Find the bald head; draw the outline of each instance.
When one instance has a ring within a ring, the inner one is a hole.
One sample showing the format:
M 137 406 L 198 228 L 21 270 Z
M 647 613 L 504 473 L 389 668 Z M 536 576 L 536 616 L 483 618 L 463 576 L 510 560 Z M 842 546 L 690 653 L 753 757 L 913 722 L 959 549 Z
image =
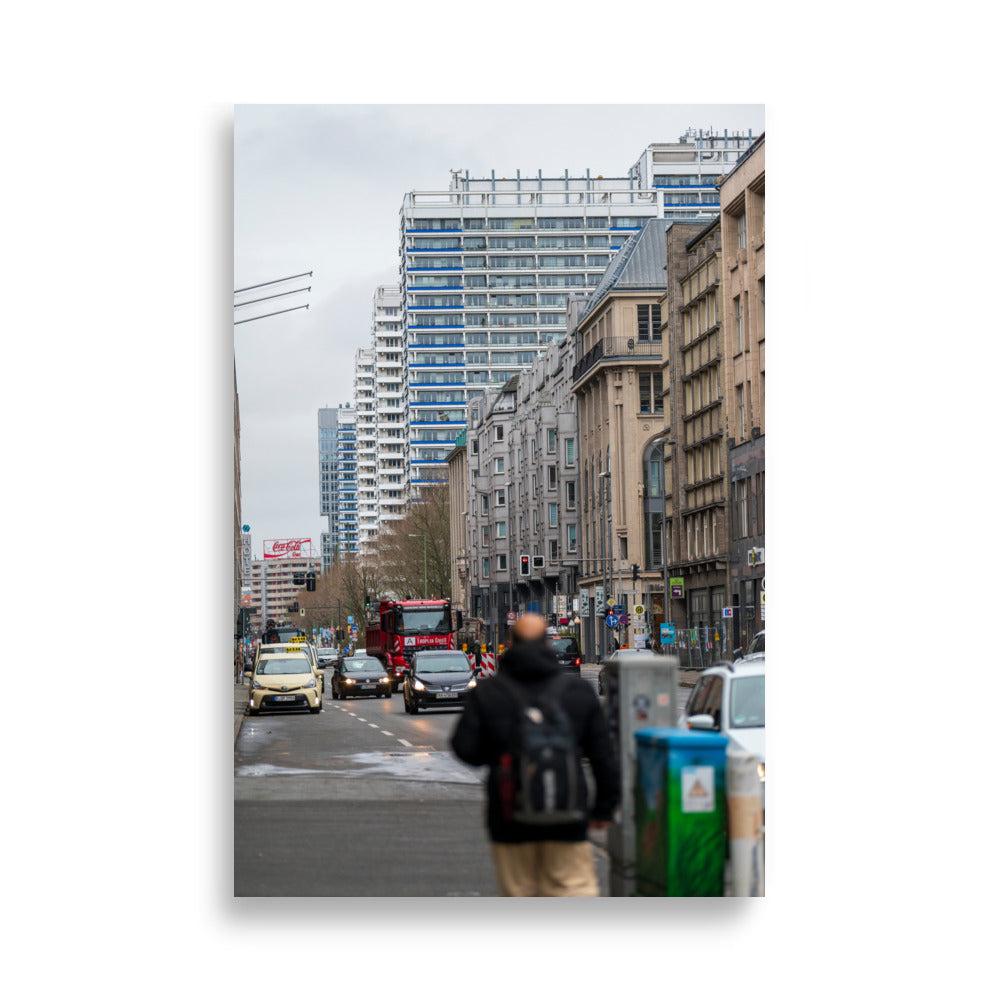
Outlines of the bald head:
M 540 615 L 532 613 L 527 613 L 517 618 L 511 628 L 512 636 L 515 642 L 537 642 L 545 639 L 547 624 L 545 619 Z

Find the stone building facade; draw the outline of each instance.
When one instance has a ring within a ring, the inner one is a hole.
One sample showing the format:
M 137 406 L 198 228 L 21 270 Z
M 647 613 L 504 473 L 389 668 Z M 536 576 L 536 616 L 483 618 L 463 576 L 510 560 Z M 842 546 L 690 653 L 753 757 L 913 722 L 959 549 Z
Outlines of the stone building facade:
M 762 134 L 720 184 L 722 261 L 721 288 L 724 322 L 724 381 L 729 413 L 727 440 L 731 516 L 729 592 L 738 640 L 744 644 L 765 624 L 764 565 L 765 515 L 765 322 L 765 159 L 764 138 Z

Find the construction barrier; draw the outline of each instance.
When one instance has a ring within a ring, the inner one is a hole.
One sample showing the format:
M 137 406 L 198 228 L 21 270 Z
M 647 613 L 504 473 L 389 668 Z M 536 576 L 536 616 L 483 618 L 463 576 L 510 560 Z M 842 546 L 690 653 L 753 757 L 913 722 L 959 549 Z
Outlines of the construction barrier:
M 479 671 L 480 675 L 490 677 L 496 675 L 496 658 L 494 654 L 483 652 L 479 654 Z M 476 654 L 467 652 L 467 656 L 472 667 L 476 668 L 477 665 Z

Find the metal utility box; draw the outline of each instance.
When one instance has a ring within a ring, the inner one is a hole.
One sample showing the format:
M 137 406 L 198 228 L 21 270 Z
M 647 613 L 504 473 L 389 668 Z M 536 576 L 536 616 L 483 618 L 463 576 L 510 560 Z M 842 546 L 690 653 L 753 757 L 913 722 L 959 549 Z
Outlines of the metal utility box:
M 727 839 L 726 810 L 727 737 L 718 734 L 669 728 L 639 730 L 635 735 L 637 768 L 633 794 L 635 823 L 635 894 L 643 896 L 724 896 Z
M 635 880 L 632 874 L 635 860 L 635 823 L 632 791 L 636 772 L 635 749 L 635 732 L 650 727 L 675 727 L 678 722 L 678 657 L 650 653 L 604 663 L 608 718 L 613 747 L 620 766 L 622 798 L 620 823 L 613 823 L 608 831 L 608 850 L 611 857 L 610 892 L 612 896 L 635 896 Z

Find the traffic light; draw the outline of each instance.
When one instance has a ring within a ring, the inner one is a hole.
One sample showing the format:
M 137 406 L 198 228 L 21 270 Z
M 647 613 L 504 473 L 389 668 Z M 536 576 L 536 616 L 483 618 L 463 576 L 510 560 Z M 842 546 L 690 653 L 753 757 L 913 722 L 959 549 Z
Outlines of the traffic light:
M 637 564 L 632 564 L 632 581 L 634 585 L 636 583 L 639 571 L 639 568 Z
M 549 617 L 549 625 L 554 627 L 557 623 L 557 616 L 554 612 L 549 614 L 548 619 Z
M 306 583 L 307 591 L 316 591 L 316 576 L 315 572 L 311 572 L 307 574 Z
M 288 607 L 288 611 L 293 613 L 299 611 L 299 606 L 297 601 L 291 603 Z
M 306 580 L 304 575 L 302 572 L 296 571 L 293 575 L 293 585 L 300 587 L 306 584 Z
M 370 596 L 366 592 L 365 597 L 365 602 L 366 612 L 370 608 L 371 600 Z
M 530 561 L 528 555 L 520 555 L 520 576 L 530 576 Z

